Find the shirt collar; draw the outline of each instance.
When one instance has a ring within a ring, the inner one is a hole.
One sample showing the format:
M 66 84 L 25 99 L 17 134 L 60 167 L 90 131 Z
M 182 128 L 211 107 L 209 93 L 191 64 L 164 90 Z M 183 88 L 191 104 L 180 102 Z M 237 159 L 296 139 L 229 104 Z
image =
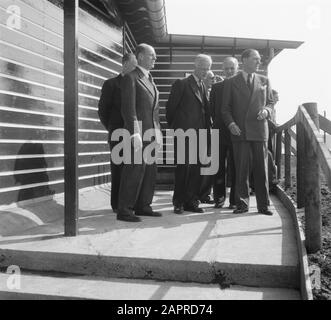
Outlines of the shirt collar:
M 201 81 L 194 73 L 192 74 L 198 85 L 199 87 L 202 82 L 202 79 Z
M 242 73 L 243 76 L 245 81 L 247 82 L 248 73 L 243 70 Z M 254 78 L 255 73 L 252 73 L 252 81 Z
M 146 77 L 149 78 L 149 76 L 150 72 L 146 69 L 143 67 L 139 65 L 137 67 L 141 70 Z

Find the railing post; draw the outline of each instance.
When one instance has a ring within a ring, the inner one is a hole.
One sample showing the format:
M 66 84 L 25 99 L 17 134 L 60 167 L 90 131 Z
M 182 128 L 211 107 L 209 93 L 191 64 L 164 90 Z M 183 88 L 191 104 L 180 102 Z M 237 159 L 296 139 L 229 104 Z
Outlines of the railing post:
M 303 125 L 299 122 L 298 122 L 296 126 L 296 131 L 297 153 L 297 166 L 296 170 L 297 170 L 296 176 L 297 198 L 297 207 L 299 208 L 303 208 L 305 204 L 305 133 Z
M 282 142 L 282 131 L 281 131 L 277 133 L 276 140 L 276 155 L 275 160 L 277 167 L 277 178 L 278 180 L 281 179 L 281 160 Z
M 285 189 L 290 188 L 291 186 L 291 137 L 289 133 L 289 129 L 285 130 Z
M 306 246 L 308 253 L 313 253 L 321 249 L 322 243 L 321 233 L 322 229 L 322 223 L 320 209 L 320 166 L 318 162 L 318 157 L 315 153 L 308 138 L 306 136 L 305 141 L 306 160 L 305 163 L 305 228 Z M 319 117 L 316 103 L 307 103 L 303 105 L 319 130 Z

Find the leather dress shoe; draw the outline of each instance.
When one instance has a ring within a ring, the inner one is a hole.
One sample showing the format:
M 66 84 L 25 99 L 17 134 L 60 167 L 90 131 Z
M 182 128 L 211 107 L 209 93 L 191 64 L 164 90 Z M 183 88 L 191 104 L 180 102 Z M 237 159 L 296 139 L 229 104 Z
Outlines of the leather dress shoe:
M 140 216 L 147 216 L 156 217 L 160 217 L 163 215 L 160 213 L 155 211 L 149 210 L 151 211 L 135 211 L 135 215 Z
M 236 209 L 232 212 L 235 214 L 240 214 L 245 213 L 249 211 L 247 207 L 241 207 Z
M 272 216 L 273 214 L 273 212 L 272 212 L 266 208 L 264 209 L 259 209 L 258 212 L 264 215 Z
M 129 215 L 118 214 L 117 216 L 117 220 L 125 221 L 130 222 L 140 222 L 141 220 L 141 219 L 133 214 Z
M 184 211 L 184 209 L 182 205 L 178 205 L 174 206 L 174 213 L 177 214 L 182 214 Z
M 197 213 L 203 213 L 204 211 L 204 209 L 202 208 L 197 207 L 199 206 L 184 206 L 184 210 L 187 211 Z
M 222 208 L 224 205 L 225 200 L 224 197 L 220 198 L 215 200 L 215 204 L 214 207 L 217 208 Z
M 201 201 L 201 203 L 208 204 L 213 204 L 215 203 L 213 199 L 212 200 L 211 196 L 207 195 L 209 196 L 207 196 L 199 201 Z

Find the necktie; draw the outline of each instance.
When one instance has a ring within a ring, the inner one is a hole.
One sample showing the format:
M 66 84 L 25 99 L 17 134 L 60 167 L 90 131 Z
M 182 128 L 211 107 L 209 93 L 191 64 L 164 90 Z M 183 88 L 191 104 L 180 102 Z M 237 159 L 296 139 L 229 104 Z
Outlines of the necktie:
M 247 85 L 250 91 L 252 92 L 252 74 L 248 74 L 247 79 Z
M 204 92 L 203 88 L 203 84 L 201 80 L 198 82 L 198 85 L 199 91 L 201 98 L 202 100 L 203 98 Z

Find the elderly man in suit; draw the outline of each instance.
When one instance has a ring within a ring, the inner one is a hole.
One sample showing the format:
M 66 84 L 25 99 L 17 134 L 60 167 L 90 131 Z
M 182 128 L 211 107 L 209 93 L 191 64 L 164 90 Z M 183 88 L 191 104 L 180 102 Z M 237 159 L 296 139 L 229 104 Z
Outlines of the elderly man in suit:
M 226 81 L 224 87 L 222 106 L 222 116 L 225 124 L 229 129 L 232 135 L 233 147 L 236 171 L 236 185 L 238 197 L 237 207 L 233 212 L 237 214 L 248 212 L 249 208 L 249 181 L 250 167 L 252 167 L 256 196 L 258 213 L 269 215 L 273 215 L 269 208 L 268 171 L 268 123 L 267 119 L 271 116 L 273 101 L 272 90 L 268 78 L 262 75 L 256 73 L 261 62 L 261 58 L 258 51 L 253 49 L 246 49 L 242 54 L 243 71 Z
M 132 151 L 132 158 L 130 164 L 124 164 L 121 181 L 119 195 L 119 202 L 117 219 L 122 221 L 137 222 L 141 221 L 140 216 L 145 216 L 160 217 L 161 213 L 153 211 L 151 205 L 153 199 L 157 168 L 155 162 L 151 163 L 144 157 L 140 157 L 141 161 L 136 161 L 138 152 L 142 155 L 151 141 L 144 141 L 144 135 L 148 130 L 153 132 L 154 139 L 159 147 L 162 142 L 162 135 L 160 129 L 159 116 L 158 91 L 150 73 L 156 60 L 156 54 L 154 48 L 146 44 L 139 44 L 136 49 L 136 55 L 138 66 L 131 72 L 124 76 L 121 89 L 121 100 L 122 98 L 121 110 L 124 121 L 124 127 L 130 134 L 130 140 Z
M 201 54 L 196 57 L 194 73 L 185 79 L 181 79 L 176 80 L 172 87 L 171 92 L 166 107 L 166 117 L 169 127 L 173 129 L 181 129 L 185 131 L 189 129 L 195 130 L 198 137 L 199 129 L 207 129 L 211 127 L 211 119 L 207 95 L 207 91 L 203 81 L 211 67 L 212 61 L 210 57 L 206 55 Z M 202 213 L 203 209 L 199 207 L 199 195 L 201 180 L 200 169 L 201 165 L 198 163 L 190 163 L 189 158 L 190 149 L 188 141 L 186 141 L 184 150 L 185 154 L 185 163 L 181 164 L 177 163 L 175 171 L 175 182 L 173 198 L 174 213 L 179 214 L 188 211 Z M 175 141 L 175 154 L 177 154 L 176 145 Z
M 111 152 L 118 142 L 114 141 L 111 141 L 111 135 L 116 129 L 123 128 L 124 122 L 121 113 L 121 83 L 124 75 L 134 70 L 137 64 L 137 61 L 135 55 L 131 53 L 125 53 L 122 58 L 122 72 L 117 76 L 109 79 L 104 82 L 101 93 L 98 112 L 100 120 L 103 125 L 109 132 L 108 140 Z M 111 190 L 111 206 L 114 212 L 117 212 L 118 208 L 118 197 L 123 164 L 116 164 L 110 159 L 111 167 L 111 177 L 112 181 Z
M 221 113 L 223 90 L 225 81 L 213 85 L 211 92 L 210 99 L 211 110 L 213 119 L 213 129 L 219 129 L 220 136 L 219 143 L 219 169 L 214 178 L 213 192 L 214 196 L 215 208 L 223 208 L 226 198 L 226 181 L 229 180 L 229 176 L 231 176 L 231 186 L 229 204 L 229 209 L 234 209 L 236 203 L 235 194 L 235 168 L 233 154 L 233 150 L 230 131 L 229 130 L 224 123 Z M 238 71 L 238 60 L 233 57 L 226 57 L 223 62 L 223 67 L 225 78 L 228 79 L 235 75 Z

